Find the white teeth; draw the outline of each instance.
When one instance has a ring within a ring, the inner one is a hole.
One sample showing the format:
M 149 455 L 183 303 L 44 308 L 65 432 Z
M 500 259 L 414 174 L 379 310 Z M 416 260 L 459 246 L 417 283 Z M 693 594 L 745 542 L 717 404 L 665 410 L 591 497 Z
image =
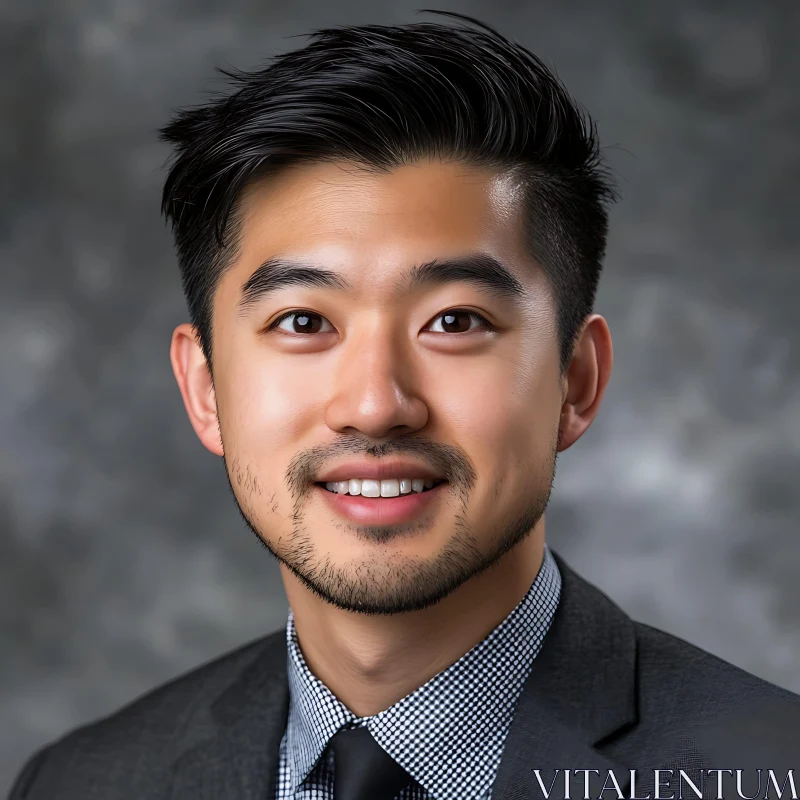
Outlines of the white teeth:
M 360 495 L 367 497 L 394 497 L 407 494 L 412 492 L 419 493 L 426 489 L 431 489 L 434 483 L 433 479 L 389 479 L 381 481 L 370 479 L 354 479 L 326 483 L 325 487 L 330 491 L 341 494 Z

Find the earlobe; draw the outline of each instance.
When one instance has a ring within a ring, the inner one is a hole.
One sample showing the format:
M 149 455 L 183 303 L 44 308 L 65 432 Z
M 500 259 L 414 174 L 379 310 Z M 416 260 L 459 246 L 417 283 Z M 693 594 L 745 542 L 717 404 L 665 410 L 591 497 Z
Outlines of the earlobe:
M 193 326 L 184 322 L 173 331 L 170 349 L 170 361 L 191 425 L 203 445 L 211 452 L 219 456 L 223 455 L 215 393 L 210 371 Z

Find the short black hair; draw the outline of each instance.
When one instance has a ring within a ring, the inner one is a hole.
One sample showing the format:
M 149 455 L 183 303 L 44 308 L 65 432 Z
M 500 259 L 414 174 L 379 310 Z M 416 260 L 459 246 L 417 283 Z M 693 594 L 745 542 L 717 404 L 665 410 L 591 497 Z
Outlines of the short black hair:
M 474 18 L 452 12 L 431 11 L 465 21 L 477 27 L 423 23 L 325 28 L 315 31 L 304 48 L 276 56 L 266 68 L 250 72 L 219 70 L 230 79 L 235 90 L 200 106 L 180 111 L 159 133 L 175 149 L 162 196 L 162 213 L 171 221 L 190 318 L 210 368 L 212 351 L 211 314 L 214 289 L 235 255 L 239 233 L 239 202 L 249 182 L 302 162 L 348 161 L 382 173 L 427 156 L 458 160 L 473 166 L 505 170 L 519 178 L 523 190 L 526 240 L 529 251 L 546 275 L 555 299 L 562 376 L 566 370 L 586 316 L 592 312 L 606 244 L 608 221 L 606 206 L 616 195 L 601 158 L 595 123 L 541 59 Z

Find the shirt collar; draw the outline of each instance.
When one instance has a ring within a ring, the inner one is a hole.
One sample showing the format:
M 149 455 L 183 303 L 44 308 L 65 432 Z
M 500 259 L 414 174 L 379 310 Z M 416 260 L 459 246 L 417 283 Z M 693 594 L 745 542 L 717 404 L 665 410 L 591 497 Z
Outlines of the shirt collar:
M 290 701 L 286 740 L 295 792 L 307 777 L 334 734 L 345 725 L 366 725 L 378 743 L 434 797 L 466 795 L 466 786 L 473 792 L 485 792 L 493 782 L 517 700 L 557 608 L 561 586 L 561 575 L 549 549 L 545 546 L 543 563 L 531 587 L 521 601 L 492 632 L 457 661 L 391 707 L 371 717 L 357 718 L 311 673 L 300 650 L 291 609 L 286 623 Z M 502 683 L 503 691 L 498 691 L 498 682 Z M 463 767 L 470 764 L 471 774 Z

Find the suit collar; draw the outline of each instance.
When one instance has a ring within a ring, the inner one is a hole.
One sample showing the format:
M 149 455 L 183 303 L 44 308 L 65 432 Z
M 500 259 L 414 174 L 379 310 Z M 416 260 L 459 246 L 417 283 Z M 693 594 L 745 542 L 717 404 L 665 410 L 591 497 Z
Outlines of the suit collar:
M 622 781 L 629 769 L 604 755 L 595 747 L 622 728 L 635 722 L 637 715 L 635 694 L 636 644 L 633 622 L 606 596 L 571 570 L 561 557 L 554 553 L 562 578 L 562 595 L 552 625 L 521 694 L 493 789 L 493 800 L 513 800 L 543 797 L 533 769 L 537 770 L 548 788 L 556 770 L 560 770 L 552 797 L 562 796 L 564 770 L 596 769 L 600 771 L 601 785 L 609 770 L 613 771 L 624 793 L 626 787 Z M 582 787 L 583 778 L 573 778 L 573 788 Z
M 628 769 L 598 752 L 596 745 L 636 719 L 635 693 L 635 637 L 632 621 L 600 591 L 575 574 L 557 554 L 553 553 L 562 576 L 561 598 L 553 622 L 522 691 L 506 743 L 492 794 L 494 800 L 519 800 L 543 796 L 533 770 L 538 769 L 547 787 L 556 769 L 594 769 L 604 777 L 611 769 L 619 779 Z M 289 704 L 285 631 L 281 630 L 265 638 L 262 647 L 238 679 L 208 708 L 190 723 L 204 738 L 174 762 L 172 800 L 217 800 L 228 797 L 246 800 L 274 797 L 280 745 L 286 726 Z M 560 776 L 553 797 L 558 795 Z

